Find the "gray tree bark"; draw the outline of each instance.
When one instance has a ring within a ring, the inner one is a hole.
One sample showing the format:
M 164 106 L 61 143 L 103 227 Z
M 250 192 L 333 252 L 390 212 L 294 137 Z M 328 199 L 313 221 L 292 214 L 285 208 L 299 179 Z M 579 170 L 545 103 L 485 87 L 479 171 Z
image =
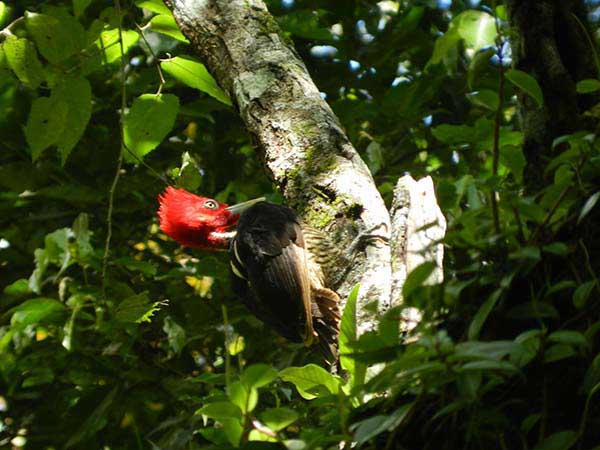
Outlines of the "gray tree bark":
M 327 233 L 338 247 L 351 252 L 330 279 L 337 279 L 335 288 L 344 300 L 356 282 L 361 285 L 357 309 L 362 316 L 356 318 L 362 332 L 372 328 L 374 323 L 367 313 L 366 304 L 377 299 L 379 312 L 385 311 L 398 295 L 397 288 L 392 295 L 392 258 L 398 271 L 403 262 L 398 263 L 401 254 L 397 252 L 392 257 L 390 245 L 391 227 L 390 216 L 367 167 L 342 130 L 339 122 L 311 79 L 305 66 L 291 45 L 283 39 L 278 26 L 261 0 L 166 0 L 181 30 L 220 85 L 230 96 L 251 135 L 266 169 L 290 206 L 300 213 L 308 224 Z

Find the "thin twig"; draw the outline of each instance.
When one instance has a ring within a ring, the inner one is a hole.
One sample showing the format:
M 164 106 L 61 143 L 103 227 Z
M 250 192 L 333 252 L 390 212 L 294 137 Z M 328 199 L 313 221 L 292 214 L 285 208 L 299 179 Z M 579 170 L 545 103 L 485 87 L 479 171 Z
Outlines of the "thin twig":
M 165 79 L 160 66 L 160 61 L 157 57 L 146 38 L 144 34 L 144 31 L 148 24 L 143 27 L 136 23 L 136 26 L 139 31 L 141 36 L 143 40 L 147 46 L 149 51 L 154 59 L 156 63 L 155 64 L 158 74 L 159 78 L 159 86 L 156 95 L 160 94 L 165 83 Z
M 13 35 L 12 30 L 13 27 L 20 23 L 24 20 L 24 16 L 21 16 L 14 20 L 4 28 L 0 31 L 0 36 L 4 36 L 7 37 Z
M 494 177 L 497 177 L 499 168 L 500 136 L 500 130 L 502 118 L 504 91 L 504 79 L 503 56 L 503 40 L 499 37 L 497 41 L 497 52 L 499 68 L 499 80 L 498 91 L 499 103 L 495 114 L 494 123 L 493 146 L 493 158 L 492 173 Z M 494 229 L 496 234 L 500 234 L 501 230 L 499 216 L 497 193 L 495 188 L 491 193 L 491 201 Z M 500 36 L 500 27 L 498 18 L 495 16 L 495 23 L 498 36 Z
M 231 364 L 229 350 L 229 341 L 230 343 L 229 334 L 229 327 L 227 311 L 226 305 L 222 304 L 222 310 L 224 329 L 224 339 L 225 347 L 224 345 L 225 359 L 225 372 L 226 386 L 229 387 L 231 383 Z
M 109 193 L 109 199 L 107 216 L 106 220 L 107 226 L 107 232 L 102 263 L 102 273 L 101 275 L 103 296 L 106 300 L 106 275 L 108 262 L 110 251 L 110 246 L 112 235 L 112 218 L 113 214 L 115 193 L 120 176 L 123 162 L 124 134 L 124 117 L 126 106 L 126 79 L 125 68 L 126 64 L 122 30 L 122 12 L 120 0 L 115 0 L 115 4 L 119 18 L 119 23 L 118 28 L 121 57 L 120 78 L 121 101 L 120 118 L 120 146 L 116 169 Z

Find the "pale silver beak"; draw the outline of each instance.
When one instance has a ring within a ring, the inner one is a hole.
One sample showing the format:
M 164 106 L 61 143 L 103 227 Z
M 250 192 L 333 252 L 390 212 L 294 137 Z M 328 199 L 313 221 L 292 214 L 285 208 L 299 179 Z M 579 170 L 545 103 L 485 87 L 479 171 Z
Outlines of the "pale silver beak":
M 226 208 L 226 210 L 234 214 L 239 215 L 240 215 L 246 210 L 255 204 L 266 200 L 266 198 L 264 197 L 254 199 L 250 200 L 233 205 Z

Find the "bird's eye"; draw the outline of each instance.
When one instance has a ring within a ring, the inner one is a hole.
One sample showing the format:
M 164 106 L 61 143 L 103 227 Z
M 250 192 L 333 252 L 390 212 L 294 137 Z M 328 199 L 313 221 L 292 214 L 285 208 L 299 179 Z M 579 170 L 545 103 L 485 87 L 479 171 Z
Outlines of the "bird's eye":
M 208 200 L 206 201 L 205 201 L 203 206 L 208 209 L 217 209 L 218 207 L 218 205 L 216 201 L 212 200 Z

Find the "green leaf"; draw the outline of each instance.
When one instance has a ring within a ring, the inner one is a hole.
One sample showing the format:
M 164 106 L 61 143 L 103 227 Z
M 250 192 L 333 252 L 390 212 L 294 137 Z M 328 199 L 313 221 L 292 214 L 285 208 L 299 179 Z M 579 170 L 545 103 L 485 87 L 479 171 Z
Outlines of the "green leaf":
M 171 37 L 181 42 L 188 43 L 190 42 L 187 39 L 181 32 L 175 21 L 174 17 L 170 14 L 161 14 L 153 17 L 150 22 L 150 29 L 155 32 Z
M 32 370 L 31 374 L 24 379 L 21 386 L 24 388 L 27 388 L 51 383 L 54 379 L 54 373 L 51 368 L 45 367 L 40 367 Z
M 35 89 L 44 81 L 45 77 L 44 71 L 41 63 L 38 58 L 34 45 L 26 39 L 17 38 L 13 36 L 9 36 L 4 42 L 3 47 L 8 64 L 20 81 Z
M 542 250 L 548 253 L 554 254 L 560 256 L 564 256 L 568 255 L 570 251 L 568 246 L 565 243 L 561 242 L 555 242 L 550 244 L 549 244 L 542 247 Z
M 484 89 L 467 94 L 468 99 L 475 105 L 483 107 L 492 111 L 496 111 L 498 109 L 500 102 L 497 92 L 487 89 Z
M 221 423 L 226 436 L 231 445 L 237 448 L 241 440 L 244 430 L 244 429 L 239 419 L 232 419 L 224 418 L 219 420 Z M 256 443 L 251 443 L 254 445 Z
M 517 367 L 511 363 L 507 361 L 495 361 L 478 361 L 468 362 L 459 367 L 458 370 L 463 371 L 471 371 L 475 370 L 480 371 L 499 371 L 514 372 L 519 371 Z
M 262 422 L 263 422 L 270 428 L 275 431 L 283 429 L 293 423 L 299 418 L 299 414 L 295 411 L 289 408 L 282 407 L 278 408 L 270 408 L 261 413 L 259 416 Z
M 538 423 L 541 418 L 541 414 L 537 413 L 538 414 L 532 414 L 528 416 L 522 421 L 521 425 L 521 429 L 525 434 L 529 433 L 535 424 Z
M 125 117 L 124 124 L 124 139 L 126 147 L 137 156 L 142 158 L 157 147 L 172 129 L 176 118 L 179 106 L 179 100 L 175 95 L 169 94 L 144 94 L 134 100 L 133 104 L 129 112 Z M 131 161 L 136 160 L 125 151 L 126 160 Z
M 576 442 L 578 438 L 578 433 L 574 431 L 569 430 L 555 433 L 549 436 L 535 446 L 533 450 L 567 450 L 571 448 Z
M 24 279 L 19 279 L 4 288 L 3 292 L 7 295 L 12 296 L 19 296 L 28 294 L 32 292 L 29 286 L 28 280 Z
M 578 93 L 582 94 L 586 94 L 595 92 L 600 90 L 600 80 L 596 79 L 587 79 L 579 81 L 576 85 L 576 89 Z
M 458 125 L 443 124 L 432 128 L 431 131 L 434 137 L 440 141 L 447 144 L 453 144 L 469 142 L 475 138 L 474 131 L 471 127 L 464 125 Z
M 73 10 L 75 17 L 78 17 L 82 15 L 90 4 L 91 4 L 92 0 L 73 0 Z
M 83 28 L 75 18 L 66 14 L 56 16 L 27 12 L 25 14 L 25 21 L 27 29 L 33 38 L 40 53 L 50 62 L 54 64 L 59 63 L 82 49 L 85 41 L 85 32 Z
M 7 7 L 6 3 L 2 1 L 0 1 L 0 26 L 4 26 L 4 25 L 8 20 L 10 16 L 11 10 L 11 9 Z
M 167 316 L 164 320 L 163 326 L 163 330 L 167 335 L 169 345 L 175 354 L 179 355 L 184 347 L 186 342 L 186 334 L 185 329 L 176 322 L 171 316 Z
M 136 5 L 140 8 L 144 8 L 150 11 L 159 14 L 171 15 L 171 11 L 167 8 L 162 0 L 136 0 Z
M 145 291 L 139 294 L 131 296 L 121 301 L 115 311 L 115 316 L 117 320 L 124 322 L 134 323 L 149 322 L 152 315 L 161 308 L 161 302 L 150 302 L 147 291 Z
M 35 268 L 30 277 L 28 281 L 30 289 L 37 294 L 40 294 L 43 282 L 43 277 L 46 269 L 50 262 L 47 253 L 45 249 L 39 249 L 39 248 L 34 251 L 34 256 Z
M 487 318 L 501 296 L 503 291 L 502 289 L 496 289 L 481 306 L 473 318 L 468 330 L 468 336 L 469 340 L 476 340 L 479 336 L 481 329 Z
M 514 260 L 526 260 L 539 261 L 541 258 L 541 253 L 539 247 L 533 247 L 529 246 L 521 248 L 516 251 L 509 254 L 509 259 Z
M 242 381 L 249 387 L 257 388 L 265 386 L 271 383 L 277 376 L 278 372 L 273 368 L 265 364 L 254 364 L 246 367 L 241 377 Z
M 497 34 L 494 19 L 491 15 L 482 11 L 472 10 L 467 10 L 454 18 L 450 24 L 448 31 L 442 36 L 435 41 L 433 54 L 428 64 L 437 64 L 444 61 L 448 66 L 450 61 L 455 61 L 459 42 L 463 41 L 466 47 L 477 51 L 484 47 L 494 45 Z
M 198 189 L 202 181 L 202 176 L 199 168 L 194 158 L 187 151 L 182 154 L 182 161 L 177 180 L 177 186 L 193 192 Z
M 27 142 L 31 148 L 32 161 L 36 161 L 40 157 L 44 150 L 53 145 L 55 145 L 63 134 L 67 121 L 69 110 L 68 104 L 61 98 L 53 96 L 49 97 L 40 97 L 34 101 L 25 127 L 25 135 Z
M 356 303 L 358 295 L 361 286 L 357 284 L 353 288 L 348 297 L 344 310 L 340 325 L 339 344 L 340 361 L 342 368 L 350 374 L 350 382 L 351 386 L 363 384 L 366 373 L 366 366 L 345 355 L 353 353 L 352 344 L 357 341 L 356 308 Z
M 50 298 L 41 297 L 28 300 L 19 305 L 13 309 L 13 313 L 11 319 L 11 325 L 14 326 L 23 327 L 47 321 L 51 321 L 61 314 L 65 308 L 63 304 L 57 300 Z
M 504 5 L 497 5 L 495 9 L 495 13 L 498 18 L 499 19 L 505 22 L 509 21 L 508 20 L 508 14 L 507 7 Z
M 258 390 L 239 381 L 237 381 L 230 384 L 227 389 L 227 392 L 231 402 L 239 407 L 243 414 L 246 414 L 252 412 L 258 403 Z
M 412 403 L 402 406 L 390 415 L 378 415 L 371 417 L 352 426 L 357 427 L 354 436 L 354 440 L 357 441 L 357 445 L 360 446 L 382 433 L 397 428 L 407 416 L 408 413 L 413 405 Z
M 134 271 L 141 272 L 144 276 L 148 277 L 152 277 L 156 275 L 157 271 L 157 266 L 156 264 L 146 260 L 137 260 L 133 258 L 129 257 L 123 257 L 115 261 L 116 263 L 121 265 L 129 270 Z
M 485 12 L 476 10 L 468 10 L 458 15 L 452 22 L 457 28 L 458 35 L 464 40 L 465 46 L 473 49 L 476 51 L 484 47 L 490 46 L 495 44 L 495 40 L 497 36 L 497 32 L 494 18 L 489 14 Z
M 309 364 L 303 367 L 292 367 L 284 369 L 280 373 L 281 380 L 293 383 L 300 395 L 307 400 L 313 399 L 324 395 L 339 393 L 340 380 L 321 367 L 313 364 Z
M 408 298 L 413 292 L 424 284 L 431 274 L 436 267 L 435 263 L 430 261 L 426 261 L 418 266 L 409 273 L 407 277 L 403 286 L 402 292 L 403 298 Z
M 225 419 L 230 419 L 241 420 L 242 416 L 242 412 L 240 408 L 236 405 L 230 402 L 223 401 L 217 402 L 209 403 L 203 406 L 203 407 L 196 411 L 196 414 L 202 414 L 210 418 L 221 421 Z
M 585 218 L 594 207 L 600 198 L 600 191 L 598 191 L 588 198 L 582 208 L 578 218 L 577 223 L 578 224 Z
M 516 181 L 520 183 L 523 179 L 523 172 L 526 165 L 526 160 L 521 146 L 513 145 L 506 145 L 500 148 L 500 163 L 508 169 L 514 176 Z
M 178 56 L 161 62 L 161 68 L 179 81 L 186 85 L 204 92 L 225 104 L 231 106 L 231 101 L 226 93 L 220 88 L 215 80 L 206 69 L 204 65 L 188 56 Z
M 109 64 L 120 60 L 121 56 L 121 51 L 119 43 L 119 29 L 111 29 L 102 32 L 95 44 L 99 51 L 95 58 L 92 59 L 88 64 L 88 69 L 95 67 L 96 65 L 104 63 Z M 140 36 L 135 30 L 123 30 L 122 34 L 123 40 L 123 48 L 124 54 L 127 54 L 132 47 L 136 44 L 140 37 Z
M 65 120 L 65 124 L 62 132 L 55 142 L 63 165 L 72 150 L 81 138 L 87 126 L 91 116 L 92 102 L 92 95 L 90 83 L 86 78 L 65 78 L 52 92 L 52 96 L 58 103 L 64 103 L 68 105 L 68 111 Z
M 575 331 L 565 330 L 563 331 L 558 331 L 551 333 L 548 337 L 548 341 L 558 343 L 584 347 L 588 345 L 588 342 L 583 334 Z
M 578 355 L 572 346 L 565 344 L 557 344 L 549 347 L 544 353 L 544 362 L 549 363 L 558 361 Z
M 537 103 L 539 107 L 542 107 L 544 102 L 543 97 L 543 93 L 536 79 L 530 75 L 522 71 L 515 69 L 510 69 L 505 74 L 506 78 L 523 91 L 532 97 Z
M 583 283 L 579 286 L 577 288 L 574 292 L 572 297 L 574 306 L 578 309 L 582 309 L 586 304 L 591 294 L 595 287 L 595 281 L 589 281 Z

